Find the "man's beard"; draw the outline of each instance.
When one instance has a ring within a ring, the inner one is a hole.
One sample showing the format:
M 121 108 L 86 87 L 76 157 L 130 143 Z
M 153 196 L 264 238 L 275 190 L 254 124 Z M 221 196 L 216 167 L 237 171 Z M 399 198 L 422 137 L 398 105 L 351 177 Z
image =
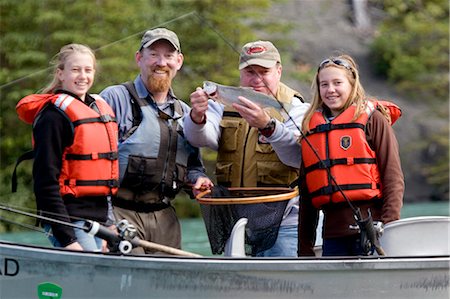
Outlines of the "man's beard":
M 148 77 L 147 83 L 149 90 L 150 91 L 154 93 L 157 92 L 164 92 L 168 91 L 171 85 L 171 79 L 169 76 L 161 77 L 155 77 L 153 74 Z

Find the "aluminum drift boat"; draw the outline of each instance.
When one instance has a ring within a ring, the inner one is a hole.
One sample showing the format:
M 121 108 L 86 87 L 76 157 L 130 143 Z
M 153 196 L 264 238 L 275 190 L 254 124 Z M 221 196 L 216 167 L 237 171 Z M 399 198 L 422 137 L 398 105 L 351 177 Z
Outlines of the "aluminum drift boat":
M 450 264 L 449 239 L 450 217 L 420 217 L 397 221 L 387 226 L 381 241 L 388 256 L 377 256 L 354 258 L 272 258 L 135 256 L 80 252 L 0 242 L 0 298 L 136 298 L 323 298 L 449 298 L 449 268 Z M 401 240 L 394 246 L 387 244 L 401 235 Z M 409 240 L 405 247 L 400 243 Z

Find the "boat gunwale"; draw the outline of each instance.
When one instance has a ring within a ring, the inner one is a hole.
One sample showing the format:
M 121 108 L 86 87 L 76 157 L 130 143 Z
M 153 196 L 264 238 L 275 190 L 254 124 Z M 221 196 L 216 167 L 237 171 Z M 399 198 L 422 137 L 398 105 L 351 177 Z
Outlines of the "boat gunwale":
M 107 266 L 128 267 L 139 269 L 152 268 L 167 268 L 169 263 L 171 269 L 177 270 L 190 269 L 195 266 L 212 267 L 217 271 L 230 270 L 243 270 L 250 271 L 273 270 L 276 265 L 278 271 L 326 271 L 334 269 L 344 270 L 371 269 L 377 270 L 394 269 L 450 269 L 450 255 L 438 256 L 391 257 L 387 256 L 352 257 L 301 257 L 295 258 L 285 257 L 281 258 L 231 257 L 216 257 L 212 256 L 202 257 L 193 257 L 158 255 L 148 255 L 144 256 L 91 252 L 82 252 L 64 249 L 6 242 L 0 240 L 0 257 L 9 257 L 29 259 L 37 258 L 41 260 L 56 262 L 67 262 L 66 257 L 71 256 L 70 264 L 86 264 L 104 266 L 104 261 L 108 260 Z M 11 249 L 13 253 L 5 254 L 4 249 Z M 239 269 L 234 267 L 240 265 Z

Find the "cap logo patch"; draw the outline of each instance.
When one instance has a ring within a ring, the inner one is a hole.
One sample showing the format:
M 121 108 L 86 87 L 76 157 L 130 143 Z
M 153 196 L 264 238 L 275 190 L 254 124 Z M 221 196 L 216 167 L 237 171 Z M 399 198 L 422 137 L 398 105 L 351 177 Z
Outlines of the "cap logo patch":
M 351 147 L 352 141 L 351 137 L 349 136 L 342 136 L 340 139 L 340 146 L 343 150 L 347 150 Z
M 265 47 L 261 46 L 253 46 L 251 47 L 246 51 L 247 55 L 260 54 L 265 52 L 268 50 Z

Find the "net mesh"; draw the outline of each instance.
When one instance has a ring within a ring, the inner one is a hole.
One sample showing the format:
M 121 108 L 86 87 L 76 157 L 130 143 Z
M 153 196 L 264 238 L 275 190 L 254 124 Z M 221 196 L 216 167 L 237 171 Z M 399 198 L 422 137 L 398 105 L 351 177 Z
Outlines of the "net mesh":
M 201 211 L 204 222 L 213 254 L 223 254 L 226 243 L 230 236 L 234 225 L 241 218 L 247 218 L 248 220 L 245 231 L 246 254 L 254 256 L 258 253 L 272 247 L 276 240 L 279 228 L 288 200 L 281 201 L 246 204 L 201 204 Z M 285 190 L 281 191 L 276 189 L 263 191 L 255 189 L 245 190 L 234 190 L 219 186 L 215 186 L 206 197 L 215 198 L 242 198 L 260 196 L 274 195 L 287 192 Z

